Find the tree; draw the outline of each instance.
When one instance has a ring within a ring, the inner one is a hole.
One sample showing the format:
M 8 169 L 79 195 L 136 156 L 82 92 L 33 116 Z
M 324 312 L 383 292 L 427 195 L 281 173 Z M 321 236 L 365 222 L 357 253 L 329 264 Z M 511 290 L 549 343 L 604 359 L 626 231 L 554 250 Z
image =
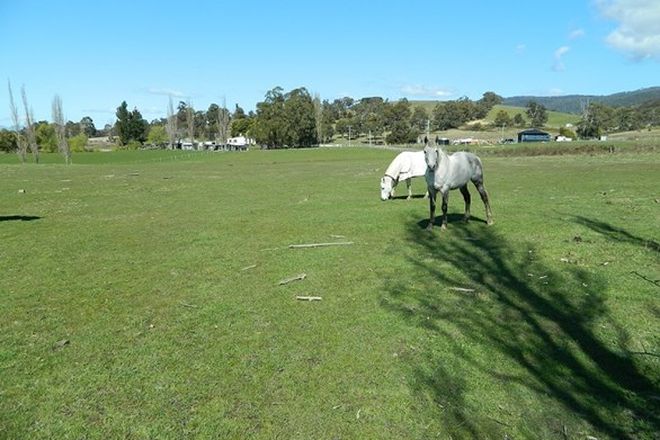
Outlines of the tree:
M 58 147 L 58 143 L 56 135 L 56 131 L 54 125 L 50 124 L 46 121 L 40 121 L 35 124 L 35 139 L 36 143 L 42 151 L 50 153 L 57 151 Z
M 527 104 L 527 108 L 526 112 L 533 127 L 543 127 L 548 119 L 547 111 L 544 105 L 531 101 Z
M 524 118 L 521 113 L 517 113 L 514 117 L 513 120 L 513 124 L 514 122 L 515 126 L 522 127 L 524 126 L 526 122 Z
M 79 133 L 78 135 L 74 136 L 69 139 L 69 144 L 71 151 L 76 152 L 84 152 L 88 140 L 87 136 L 83 133 Z
M 498 127 L 508 127 L 512 125 L 512 120 L 509 114 L 504 110 L 499 110 L 496 115 L 494 121 L 494 125 Z
M 167 131 L 165 127 L 160 125 L 155 125 L 150 128 L 147 138 L 147 142 L 153 145 L 160 146 L 164 145 L 168 143 L 169 137 Z
M 168 135 L 169 145 L 169 149 L 174 149 L 174 146 L 177 140 L 178 119 L 174 112 L 172 97 L 169 96 L 168 108 L 167 113 L 167 121 L 166 130 Z
M 410 103 L 404 98 L 395 103 L 388 106 L 385 113 L 385 118 L 387 126 L 390 132 L 385 139 L 388 144 L 403 144 L 412 143 L 416 141 L 418 133 L 411 125 L 410 120 L 411 116 Z
M 308 147 L 318 143 L 314 103 L 310 94 L 305 88 L 295 89 L 285 95 L 281 87 L 275 87 L 266 94 L 265 101 L 257 103 L 257 113 L 254 121 L 253 132 L 257 141 L 269 148 L 298 147 Z
M 187 135 L 190 142 L 194 144 L 194 134 L 195 136 L 194 130 L 195 126 L 194 125 L 194 118 L 195 112 L 193 107 L 190 102 L 186 102 L 186 112 L 185 114 L 187 130 Z
M 81 132 L 81 128 L 80 123 L 76 123 L 72 121 L 67 121 L 65 126 L 66 138 L 70 138 L 77 135 Z
M 54 96 L 52 104 L 52 117 L 55 130 L 58 151 L 64 156 L 66 165 L 71 163 L 71 152 L 66 137 L 66 128 L 65 119 L 63 115 L 62 104 L 61 98 L 57 95 Z M 92 126 L 93 128 L 93 121 Z
M 86 136 L 91 137 L 95 136 L 97 131 L 96 129 L 92 118 L 88 116 L 86 116 L 81 119 L 80 124 L 80 129 Z
M 304 88 L 300 88 L 292 90 L 285 96 L 284 111 L 286 126 L 285 144 L 294 147 L 310 147 L 318 144 L 318 140 L 316 124 L 315 110 L 312 98 L 308 91 Z
M 606 105 L 598 103 L 591 103 L 585 107 L 581 120 L 578 124 L 577 133 L 581 138 L 595 138 L 600 137 L 604 133 L 612 130 L 615 125 L 614 113 L 614 109 Z
M 128 111 L 126 101 L 123 101 L 121 105 L 117 109 L 116 114 L 117 120 L 115 124 L 115 129 L 119 138 L 121 145 L 127 146 L 132 141 L 142 143 L 146 140 L 146 136 L 148 128 L 148 123 L 142 116 L 136 107 L 132 112 Z
M 476 118 L 478 119 L 482 119 L 487 116 L 487 115 L 494 106 L 502 103 L 504 98 L 490 91 L 483 94 L 481 99 L 476 103 L 476 107 L 477 111 Z
M 27 139 L 23 135 L 20 128 L 20 122 L 18 114 L 18 110 L 15 103 L 12 90 L 10 81 L 8 79 L 8 84 L 9 100 L 12 122 L 14 132 L 16 140 L 17 150 L 20 159 L 22 163 L 25 163 L 27 158 Z
M 223 97 L 223 103 L 222 107 L 218 108 L 217 115 L 215 119 L 215 125 L 217 125 L 217 137 L 216 142 L 220 143 L 224 145 L 229 137 L 231 129 L 232 122 L 230 113 L 226 107 L 226 101 Z M 242 133 L 247 135 L 247 126 Z M 246 120 L 248 118 L 242 118 Z
M 281 148 L 284 144 L 284 133 L 286 129 L 284 117 L 284 106 L 285 98 L 282 87 L 276 87 L 266 93 L 264 101 L 257 103 L 256 119 L 254 128 L 255 132 L 255 140 L 269 148 Z
M 7 153 L 15 151 L 18 147 L 15 133 L 12 131 L 4 129 L 0 129 L 0 152 L 7 152 Z
M 411 117 L 411 124 L 415 129 L 420 132 L 425 132 L 427 128 L 427 124 L 429 120 L 429 115 L 425 108 L 418 106 L 416 106 L 413 111 Z
M 31 108 L 29 108 L 25 88 L 23 85 L 21 89 L 22 101 L 24 106 L 26 126 L 25 128 L 27 136 L 27 143 L 29 147 L 33 154 L 35 160 L 35 164 L 39 162 L 39 152 L 35 131 L 33 112 Z

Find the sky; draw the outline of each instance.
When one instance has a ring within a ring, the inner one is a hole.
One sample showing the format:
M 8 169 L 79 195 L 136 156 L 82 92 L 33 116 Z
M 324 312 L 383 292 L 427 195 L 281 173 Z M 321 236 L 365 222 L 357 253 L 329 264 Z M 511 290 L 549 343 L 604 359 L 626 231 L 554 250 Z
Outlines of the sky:
M 51 120 L 51 103 L 56 94 L 61 97 L 66 118 L 75 121 L 90 115 L 98 128 L 115 121 L 114 111 L 125 99 L 130 109 L 136 108 L 149 120 L 166 116 L 168 101 L 189 101 L 197 109 L 207 109 L 211 103 L 253 110 L 269 90 L 280 85 L 286 92 L 301 86 L 324 99 L 377 96 L 389 99 L 429 100 L 478 99 L 489 90 L 505 97 L 524 95 L 551 96 L 573 94 L 602 95 L 660 85 L 660 0 L 415 0 L 385 1 L 337 0 L 320 2 L 287 0 L 179 1 L 104 0 L 68 1 L 0 0 L 0 78 L 5 82 L 0 89 L 0 126 L 11 127 L 8 80 L 18 107 L 23 86 L 36 120 Z

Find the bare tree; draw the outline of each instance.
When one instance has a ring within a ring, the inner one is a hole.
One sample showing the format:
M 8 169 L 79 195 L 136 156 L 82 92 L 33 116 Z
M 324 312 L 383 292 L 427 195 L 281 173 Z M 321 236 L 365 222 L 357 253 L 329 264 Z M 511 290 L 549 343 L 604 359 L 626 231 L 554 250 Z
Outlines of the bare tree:
M 192 145 L 194 145 L 194 109 L 190 101 L 188 101 L 186 109 L 186 119 L 188 131 L 188 136 Z
M 172 97 L 170 94 L 169 99 L 167 115 L 167 123 L 166 130 L 169 137 L 169 148 L 174 150 L 177 136 L 178 126 L 178 121 L 177 116 L 174 111 Z
M 55 95 L 52 104 L 52 117 L 55 127 L 55 131 L 57 142 L 59 152 L 64 156 L 66 164 L 71 164 L 71 153 L 69 145 L 66 138 L 66 123 L 63 114 L 61 98 L 57 95 Z
M 319 93 L 315 93 L 313 100 L 315 118 L 316 128 L 317 140 L 319 144 L 322 143 L 323 136 L 322 129 L 322 124 L 323 108 Z
M 229 136 L 230 122 L 230 116 L 229 112 L 226 107 L 226 100 L 223 96 L 223 103 L 221 107 L 218 112 L 218 122 L 217 120 L 218 128 L 218 137 L 217 142 L 222 144 L 223 146 L 226 145 Z
M 13 128 L 15 133 L 18 149 L 17 151 L 22 163 L 25 163 L 27 158 L 27 142 L 24 136 L 22 135 L 20 127 L 20 121 L 17 108 L 14 99 L 10 81 L 8 79 L 8 87 L 10 102 L 9 101 Z
M 39 153 L 38 146 L 36 140 L 36 136 L 34 124 L 34 120 L 33 113 L 31 108 L 29 108 L 26 93 L 24 84 L 21 89 L 22 101 L 24 106 L 26 126 L 27 142 L 30 149 L 35 159 L 35 163 L 39 163 Z

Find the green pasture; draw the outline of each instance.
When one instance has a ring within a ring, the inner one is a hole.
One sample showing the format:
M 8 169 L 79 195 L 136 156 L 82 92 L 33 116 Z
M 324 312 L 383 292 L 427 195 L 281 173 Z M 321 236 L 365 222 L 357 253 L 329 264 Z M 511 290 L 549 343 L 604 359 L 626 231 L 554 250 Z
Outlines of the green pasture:
M 589 155 L 482 157 L 496 224 L 488 228 L 477 192 L 472 189 L 472 222 L 462 223 L 463 202 L 459 192 L 450 195 L 448 231 L 425 232 L 428 210 L 422 179 L 412 183 L 418 197 L 380 202 L 377 183 L 396 151 L 338 148 L 236 153 L 118 152 L 75 155 L 73 166 L 63 165 L 61 157 L 44 155 L 41 164 L 17 164 L 15 156 L 0 156 L 0 439 L 179 439 L 183 438 L 334 439 L 523 439 L 654 439 L 660 431 L 660 244 L 660 153 L 646 150 Z M 289 244 L 353 243 L 293 250 Z M 299 301 L 296 296 L 321 296 L 321 301 Z M 305 278 L 280 285 L 281 281 L 303 274 Z

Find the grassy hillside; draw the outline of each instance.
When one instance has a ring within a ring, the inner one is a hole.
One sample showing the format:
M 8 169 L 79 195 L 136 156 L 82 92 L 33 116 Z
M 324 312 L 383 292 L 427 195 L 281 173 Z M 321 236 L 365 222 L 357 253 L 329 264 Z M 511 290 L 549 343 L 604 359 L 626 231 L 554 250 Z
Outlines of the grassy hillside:
M 524 158 L 482 158 L 496 225 L 485 226 L 482 206 L 473 189 L 472 222 L 463 224 L 461 194 L 451 193 L 448 231 L 425 232 L 428 205 L 424 199 L 379 201 L 378 181 L 396 152 L 385 150 L 336 148 L 215 154 L 133 152 L 81 155 L 71 167 L 56 163 L 62 159 L 44 154 L 43 165 L 0 163 L 0 311 L 0 438 L 162 438 L 348 439 L 509 438 L 655 438 L 660 430 L 660 364 L 658 358 L 660 327 L 657 303 L 659 206 L 657 199 L 660 153 Z M 288 245 L 339 241 L 353 244 L 292 250 Z M 299 301 L 296 296 L 319 296 L 320 302 Z M 412 188 L 421 196 L 424 184 L 417 179 Z M 305 279 L 281 284 L 281 280 L 305 274 Z
M 582 110 L 582 105 L 588 102 L 597 102 L 614 107 L 623 107 L 636 106 L 646 102 L 660 99 L 660 87 L 652 87 L 634 91 L 617 93 L 609 95 L 578 95 L 556 96 L 551 97 L 543 96 L 520 96 L 505 98 L 503 104 L 522 107 L 526 106 L 529 101 L 534 101 L 542 105 L 551 110 L 579 114 Z
M 553 111 L 548 111 L 548 120 L 546 124 L 546 128 L 552 128 L 557 129 L 566 125 L 567 124 L 571 124 L 576 125 L 580 120 L 580 116 L 578 115 Z M 485 119 L 489 123 L 493 122 L 497 113 L 502 110 L 506 111 L 512 119 L 518 112 L 527 119 L 526 112 L 526 108 L 520 107 L 501 105 L 496 105 L 489 113 Z

